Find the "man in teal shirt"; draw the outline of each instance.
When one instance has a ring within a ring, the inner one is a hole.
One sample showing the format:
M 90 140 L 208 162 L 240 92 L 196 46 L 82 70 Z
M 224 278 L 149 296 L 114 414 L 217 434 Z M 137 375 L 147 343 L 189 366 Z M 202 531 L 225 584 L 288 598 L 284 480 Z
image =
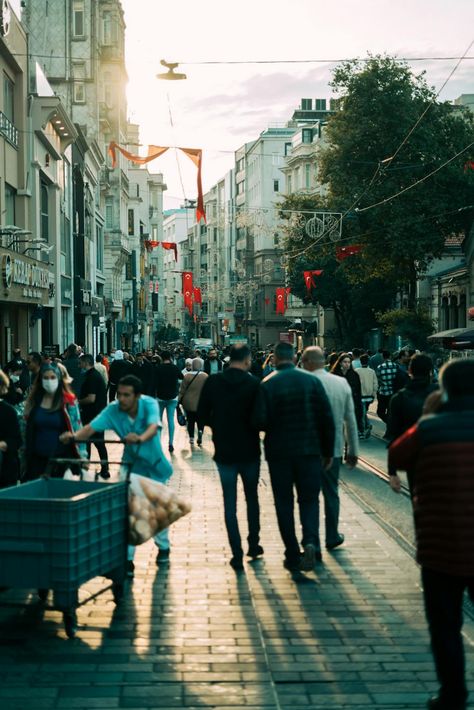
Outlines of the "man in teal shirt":
M 172 468 L 162 451 L 159 433 L 161 426 L 158 404 L 154 398 L 142 394 L 142 382 L 134 375 L 127 375 L 118 382 L 117 399 L 111 403 L 88 424 L 74 433 L 66 432 L 59 437 L 63 443 L 71 441 L 81 442 L 93 437 L 95 433 L 107 430 L 113 430 L 125 444 L 122 460 L 122 464 L 133 472 L 153 479 L 165 484 L 172 475 Z M 159 549 L 157 563 L 168 562 L 170 548 L 168 528 L 154 536 L 155 543 Z M 134 567 L 133 559 L 135 548 L 129 545 L 128 556 L 128 575 L 133 577 Z

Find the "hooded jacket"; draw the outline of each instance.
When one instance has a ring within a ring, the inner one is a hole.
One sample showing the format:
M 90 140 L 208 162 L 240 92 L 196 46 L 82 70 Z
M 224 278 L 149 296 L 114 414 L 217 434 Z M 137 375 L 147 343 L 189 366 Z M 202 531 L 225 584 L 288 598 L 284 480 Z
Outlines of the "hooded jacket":
M 252 461 L 260 458 L 260 446 L 259 433 L 251 424 L 251 417 L 259 386 L 259 380 L 249 373 L 235 367 L 229 367 L 220 373 L 212 375 L 206 380 L 200 396 L 198 411 L 198 418 L 212 429 L 212 436 L 215 449 L 214 459 L 218 463 L 235 463 Z

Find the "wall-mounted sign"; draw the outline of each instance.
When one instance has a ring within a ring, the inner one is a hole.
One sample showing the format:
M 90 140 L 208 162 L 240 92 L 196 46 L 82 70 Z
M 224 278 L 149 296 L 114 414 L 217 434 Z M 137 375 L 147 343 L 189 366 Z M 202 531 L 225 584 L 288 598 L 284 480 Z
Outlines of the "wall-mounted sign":
M 10 289 L 12 282 L 12 260 L 10 255 L 7 254 L 2 257 L 2 274 L 3 284 L 5 288 Z

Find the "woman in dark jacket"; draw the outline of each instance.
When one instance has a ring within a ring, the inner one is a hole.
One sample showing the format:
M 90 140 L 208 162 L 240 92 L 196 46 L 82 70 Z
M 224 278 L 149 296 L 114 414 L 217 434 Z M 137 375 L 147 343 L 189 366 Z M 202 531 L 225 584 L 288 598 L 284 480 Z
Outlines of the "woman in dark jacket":
M 356 371 L 353 370 L 352 365 L 352 359 L 350 355 L 346 353 L 342 353 L 337 360 L 331 369 L 331 373 L 343 377 L 345 377 L 351 388 L 354 404 L 355 412 L 359 434 L 360 438 L 364 436 L 362 401 L 361 381 Z
M 15 485 L 19 477 L 19 465 L 18 450 L 20 449 L 22 442 L 18 418 L 15 411 L 12 406 L 3 400 L 3 396 L 7 393 L 9 386 L 9 381 L 4 372 L 0 370 L 0 488 Z

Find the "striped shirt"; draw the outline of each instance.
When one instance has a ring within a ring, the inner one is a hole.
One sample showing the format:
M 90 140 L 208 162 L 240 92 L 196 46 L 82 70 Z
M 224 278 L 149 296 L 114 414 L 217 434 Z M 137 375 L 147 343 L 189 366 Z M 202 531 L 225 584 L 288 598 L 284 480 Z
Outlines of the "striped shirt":
M 377 367 L 376 372 L 379 384 L 378 394 L 388 396 L 394 394 L 394 383 L 398 370 L 398 366 L 393 362 L 388 359 Z

